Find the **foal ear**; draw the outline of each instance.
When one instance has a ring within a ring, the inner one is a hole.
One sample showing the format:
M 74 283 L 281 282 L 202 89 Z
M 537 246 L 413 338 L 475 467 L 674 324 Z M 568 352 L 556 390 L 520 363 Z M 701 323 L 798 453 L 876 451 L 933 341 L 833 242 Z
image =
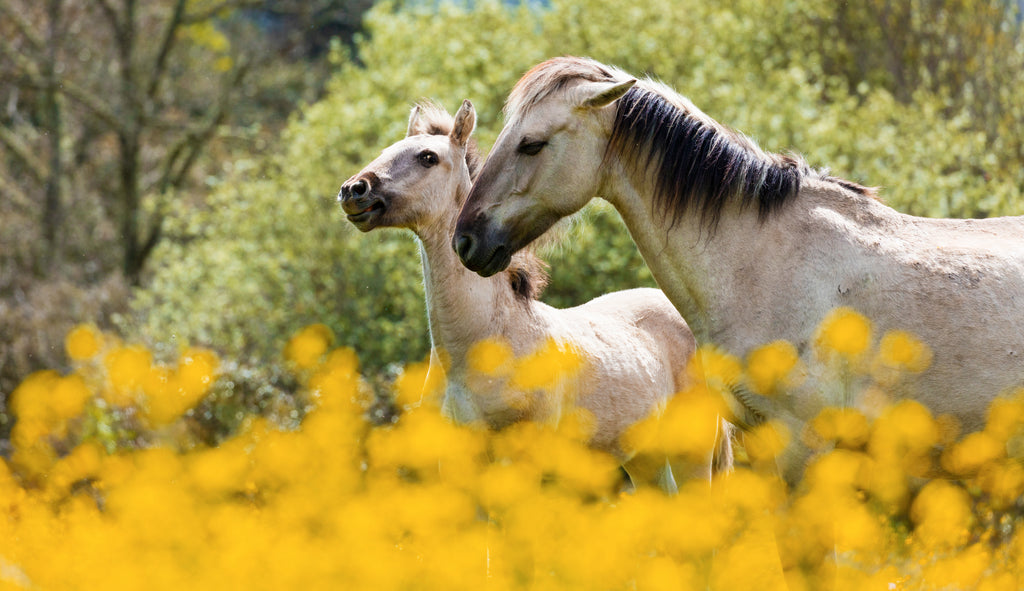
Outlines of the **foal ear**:
M 623 82 L 590 82 L 577 87 L 578 97 L 577 103 L 582 107 L 591 108 L 598 108 L 603 107 L 622 97 L 637 81 L 636 79 L 630 79 Z
M 466 98 L 455 116 L 453 127 L 450 136 L 451 141 L 459 146 L 465 146 L 469 139 L 475 127 L 476 118 L 474 105 Z
M 421 105 L 416 104 L 412 109 L 409 119 L 407 129 L 407 138 L 424 132 L 420 128 L 422 125 L 422 110 Z

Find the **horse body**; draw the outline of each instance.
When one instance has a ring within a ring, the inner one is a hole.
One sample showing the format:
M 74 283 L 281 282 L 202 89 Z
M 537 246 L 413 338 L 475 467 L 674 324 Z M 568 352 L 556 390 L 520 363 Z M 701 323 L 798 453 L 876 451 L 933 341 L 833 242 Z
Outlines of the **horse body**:
M 384 226 L 409 228 L 419 238 L 432 349 L 431 372 L 445 366 L 448 382 L 442 409 L 458 422 L 482 421 L 494 429 L 522 420 L 557 420 L 567 399 L 591 412 L 595 422 L 591 445 L 628 461 L 628 454 L 619 447 L 619 438 L 627 427 L 647 416 L 683 386 L 686 365 L 695 350 L 694 336 L 669 300 L 657 289 L 635 289 L 607 294 L 572 309 L 556 309 L 535 299 L 544 280 L 541 264 L 529 253 L 519 253 L 506 271 L 485 279 L 462 266 L 449 244 L 456 217 L 471 185 L 471 174 L 479 162 L 469 138 L 475 116 L 467 100 L 454 121 L 440 107 L 418 106 L 411 116 L 407 138 L 396 143 L 344 184 L 338 198 L 351 221 L 363 232 Z M 472 370 L 468 355 L 476 342 L 497 337 L 506 342 L 517 357 L 527 355 L 550 338 L 583 357 L 581 371 L 557 392 L 517 391 L 508 375 L 485 375 Z M 687 471 L 710 476 L 711 457 L 705 465 Z M 723 436 L 719 456 L 730 457 L 729 441 Z
M 757 412 L 786 420 L 797 433 L 823 406 L 841 404 L 821 388 L 824 368 L 814 360 L 814 329 L 832 308 L 848 305 L 871 319 L 878 333 L 894 328 L 911 332 L 934 352 L 930 369 L 895 386 L 894 395 L 915 398 L 936 412 L 954 414 L 967 429 L 981 427 L 989 400 L 1008 388 L 1024 386 L 1024 217 L 977 220 L 926 219 L 901 214 L 877 201 L 871 190 L 811 169 L 800 158 L 763 153 L 752 141 L 722 126 L 665 86 L 586 59 L 557 58 L 534 67 L 515 86 L 506 107 L 506 123 L 461 212 L 452 244 L 466 266 L 486 276 L 501 269 L 510 255 L 598 195 L 617 208 L 659 285 L 687 320 L 699 343 L 714 343 L 739 356 L 767 342 L 785 338 L 796 346 L 812 378 L 783 400 L 759 399 Z M 784 469 L 793 476 L 806 450 L 795 449 Z

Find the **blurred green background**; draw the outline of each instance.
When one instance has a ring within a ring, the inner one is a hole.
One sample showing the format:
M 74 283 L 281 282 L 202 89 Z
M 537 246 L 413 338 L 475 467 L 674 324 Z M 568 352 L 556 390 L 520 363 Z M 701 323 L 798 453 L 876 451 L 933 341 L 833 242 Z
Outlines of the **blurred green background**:
M 384 382 L 400 365 L 425 358 L 429 345 L 417 248 L 411 234 L 391 230 L 362 235 L 347 222 L 334 201 L 339 184 L 404 134 L 408 110 L 419 98 L 434 98 L 452 111 L 467 97 L 478 109 L 477 138 L 486 151 L 501 128 L 503 100 L 517 79 L 535 63 L 556 55 L 583 55 L 668 82 L 715 119 L 752 137 L 768 150 L 800 152 L 815 167 L 829 167 L 834 175 L 879 188 L 882 199 L 901 211 L 926 216 L 975 217 L 1024 213 L 1024 44 L 1018 0 L 779 0 L 688 0 L 544 2 L 374 2 L 370 0 L 42 0 L 0 0 L 0 402 L 31 370 L 67 367 L 62 338 L 73 325 L 87 321 L 171 356 L 188 345 L 208 346 L 222 355 L 226 387 L 252 400 L 265 400 L 293 388 L 280 369 L 280 350 L 290 333 L 318 321 L 333 329 L 339 344 L 354 347 L 366 374 Z M 556 306 L 576 305 L 607 291 L 654 283 L 613 210 L 598 202 L 567 227 L 565 239 L 545 252 L 553 279 L 543 299 Z M 0 435 L 8 427 L 0 405 Z

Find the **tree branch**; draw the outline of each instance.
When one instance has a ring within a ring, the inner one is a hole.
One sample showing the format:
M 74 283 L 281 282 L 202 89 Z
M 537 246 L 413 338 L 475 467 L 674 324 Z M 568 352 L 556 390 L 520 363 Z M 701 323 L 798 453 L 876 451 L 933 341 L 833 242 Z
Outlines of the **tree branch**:
M 12 204 L 18 212 L 27 215 L 31 215 L 33 201 L 21 188 L 17 183 L 8 180 L 4 175 L 0 175 L 0 193 L 6 196 L 8 202 Z
M 116 10 L 108 0 L 94 0 L 100 7 L 102 11 L 106 16 L 116 37 L 121 35 L 121 21 Z
M 229 9 L 259 8 L 266 3 L 262 0 L 231 0 L 226 1 L 200 12 L 193 13 L 185 16 L 182 22 L 187 25 L 195 24 L 207 21 L 215 17 L 222 11 Z
M 42 52 L 46 46 L 45 42 L 40 34 L 33 30 L 31 25 L 18 10 L 12 9 L 6 0 L 0 0 L 0 12 L 8 15 L 18 30 L 22 33 L 32 46 L 35 51 Z
M 47 169 L 44 163 L 35 157 L 32 150 L 28 146 L 24 144 L 19 136 L 6 127 L 0 125 L 0 144 L 6 145 L 9 150 L 26 168 L 34 179 L 38 182 L 43 183 L 47 176 Z
M 147 89 L 146 94 L 147 99 L 152 99 L 155 95 L 159 85 L 160 80 L 165 70 L 168 56 L 177 36 L 176 34 L 181 24 L 184 17 L 186 0 L 177 0 L 171 18 L 165 28 L 161 44 L 153 65 L 150 69 L 152 73 Z

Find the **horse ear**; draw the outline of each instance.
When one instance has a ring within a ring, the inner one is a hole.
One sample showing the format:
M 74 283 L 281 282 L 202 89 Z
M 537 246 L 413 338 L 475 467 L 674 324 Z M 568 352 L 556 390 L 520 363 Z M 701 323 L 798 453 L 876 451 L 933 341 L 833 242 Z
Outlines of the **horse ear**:
M 637 81 L 636 79 L 630 79 L 623 82 L 593 82 L 587 83 L 578 87 L 579 97 L 578 103 L 581 107 L 592 108 L 599 108 L 610 104 L 624 95 Z
M 423 132 L 420 128 L 421 124 L 421 118 L 422 110 L 420 105 L 416 104 L 412 109 L 409 119 L 407 129 L 407 137 L 413 136 Z
M 460 146 L 465 146 L 469 139 L 475 127 L 476 118 L 474 105 L 467 99 L 465 99 L 455 117 L 453 128 L 450 134 L 452 142 Z

